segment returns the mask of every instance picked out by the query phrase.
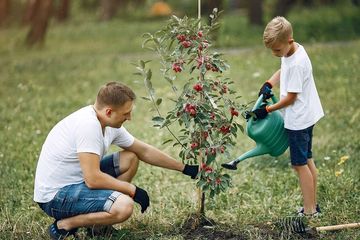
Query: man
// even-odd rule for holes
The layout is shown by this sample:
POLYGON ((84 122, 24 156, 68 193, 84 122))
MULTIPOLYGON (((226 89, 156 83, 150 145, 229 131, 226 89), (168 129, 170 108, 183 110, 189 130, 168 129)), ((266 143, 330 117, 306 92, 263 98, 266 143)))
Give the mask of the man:
POLYGON ((161 151, 135 138, 122 126, 125 121, 130 120, 133 107, 136 96, 130 88, 118 82, 111 82, 103 86, 99 91, 94 105, 87 106, 71 114, 55 125, 48 135, 42 148, 36 171, 34 193, 34 201, 38 203, 41 209, 56 220, 49 227, 48 231, 51 239, 64 239, 68 236, 76 233, 78 227, 100 226, 117 224, 126 221, 132 214, 134 201, 140 205, 142 213, 146 210, 150 203, 148 195, 146 191, 130 183, 137 171, 139 159, 152 165, 174 170, 180 171, 194 179, 198 172, 198 165, 184 165, 161 151), (104 156, 106 152, 112 144, 122 147, 123 151, 104 156))

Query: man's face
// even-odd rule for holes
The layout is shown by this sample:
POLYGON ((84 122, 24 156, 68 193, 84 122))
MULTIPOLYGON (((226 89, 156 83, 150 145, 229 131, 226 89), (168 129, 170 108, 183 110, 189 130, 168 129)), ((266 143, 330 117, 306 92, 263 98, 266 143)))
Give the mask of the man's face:
POLYGON ((115 107, 108 110, 107 115, 109 118, 108 123, 109 121, 109 126, 115 128, 120 128, 125 121, 130 120, 131 120, 131 115, 133 107, 133 101, 127 101, 126 103, 121 106, 117 108, 115 108, 115 107))
POLYGON ((291 48, 293 41, 292 39, 291 39, 286 42, 276 42, 270 49, 272 50, 272 54, 277 57, 281 57, 288 56, 291 49, 291 48))

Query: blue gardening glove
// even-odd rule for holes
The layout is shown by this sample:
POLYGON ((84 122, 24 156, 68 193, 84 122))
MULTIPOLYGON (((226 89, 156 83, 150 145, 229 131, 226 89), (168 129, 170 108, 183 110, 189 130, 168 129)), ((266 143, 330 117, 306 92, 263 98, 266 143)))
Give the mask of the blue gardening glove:
POLYGON ((258 96, 263 95, 263 101, 265 101, 273 96, 272 91, 271 93, 272 86, 269 82, 265 82, 262 86, 258 94, 258 96))
POLYGON ((136 186, 135 186, 136 188, 133 200, 139 204, 140 204, 141 208, 141 212, 144 213, 148 207, 149 207, 150 203, 149 197, 146 191, 136 186))
POLYGON ((185 167, 183 171, 181 172, 184 174, 189 176, 193 179, 195 179, 198 173, 199 167, 199 165, 191 165, 185 164, 185 167))
POLYGON ((268 114, 268 112, 266 108, 264 107, 265 108, 260 108, 253 111, 253 112, 255 115, 257 119, 262 119, 266 118, 266 117, 268 114))

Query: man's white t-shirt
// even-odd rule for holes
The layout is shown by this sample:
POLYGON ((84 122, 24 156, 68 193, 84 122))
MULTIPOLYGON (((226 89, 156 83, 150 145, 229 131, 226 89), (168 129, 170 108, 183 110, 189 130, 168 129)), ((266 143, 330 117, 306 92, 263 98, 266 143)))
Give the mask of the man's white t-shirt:
POLYGON ((111 144, 121 147, 128 147, 132 145, 134 141, 134 137, 123 127, 117 128, 106 127, 103 135, 101 125, 92 106, 86 106, 68 116, 55 125, 48 135, 42 148, 38 162, 36 171, 34 191, 34 201, 43 203, 52 200, 60 188, 67 185, 80 183, 84 181, 81 167, 77 154, 82 152, 93 153, 99 155, 101 159, 109 148, 111 144))
POLYGON ((280 87, 280 99, 286 97, 288 92, 293 93, 297 93, 297 97, 294 103, 281 110, 284 118, 284 128, 292 130, 300 130, 305 129, 315 124, 318 120, 324 116, 324 114, 313 77, 311 62, 303 46, 298 44, 298 48, 294 53, 294 54, 288 57, 282 57, 281 60, 280 87))

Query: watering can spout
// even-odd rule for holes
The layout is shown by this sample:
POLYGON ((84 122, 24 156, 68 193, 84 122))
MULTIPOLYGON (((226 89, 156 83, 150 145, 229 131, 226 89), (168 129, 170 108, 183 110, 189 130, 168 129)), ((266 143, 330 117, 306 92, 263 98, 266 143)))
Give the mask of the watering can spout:
POLYGON ((221 164, 223 165, 221 166, 227 169, 234 170, 238 169, 237 168, 237 164, 245 159, 257 156, 269 153, 269 149, 264 145, 260 144, 256 144, 258 145, 253 149, 243 154, 236 159, 228 163, 221 164))

